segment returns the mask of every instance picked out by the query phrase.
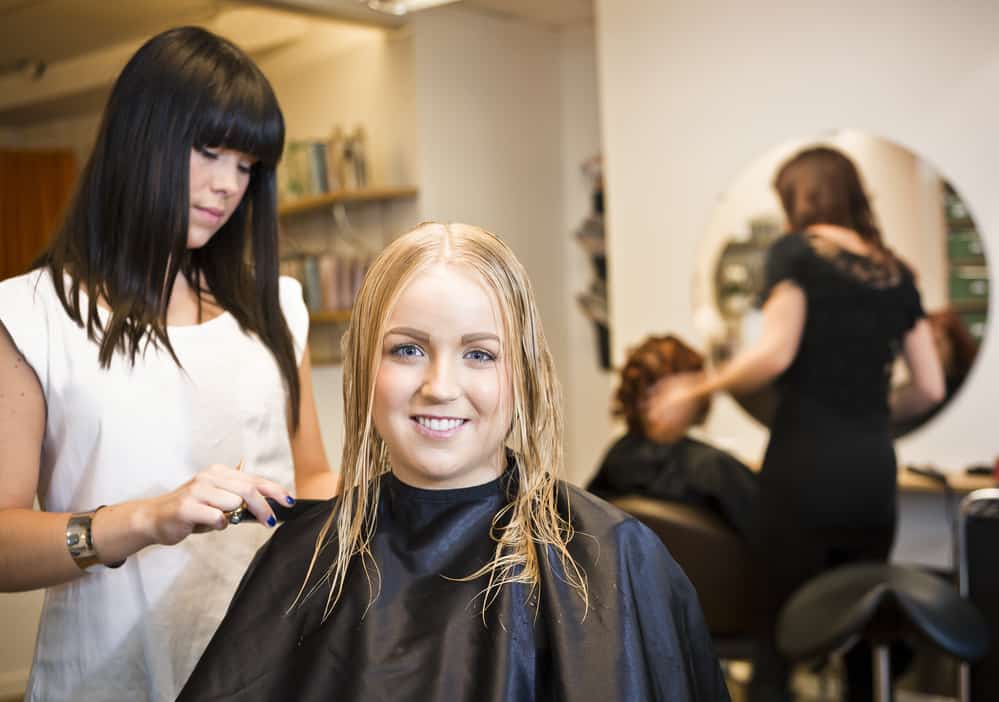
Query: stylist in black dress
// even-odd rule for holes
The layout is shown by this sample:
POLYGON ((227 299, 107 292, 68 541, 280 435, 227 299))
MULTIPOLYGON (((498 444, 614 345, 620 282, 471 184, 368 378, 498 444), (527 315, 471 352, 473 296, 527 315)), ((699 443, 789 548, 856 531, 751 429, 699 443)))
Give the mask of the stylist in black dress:
MULTIPOLYGON (((896 465, 891 426, 892 414, 909 415, 923 411, 943 399, 945 381, 911 270, 883 244, 855 165, 839 151, 822 147, 802 151, 781 167, 774 182, 792 232, 777 240, 768 252, 761 338, 719 371, 696 383, 667 384, 658 389, 652 401, 660 423, 688 423, 702 397, 723 390, 738 394, 775 382, 778 404, 761 473, 759 559, 765 577, 760 588, 761 641, 750 691, 751 702, 788 699, 788 664, 776 653, 773 626, 780 607, 797 587, 826 569, 858 560, 886 560, 892 545, 896 520, 896 465), (914 381, 895 397, 890 394, 890 367, 900 352, 914 381)), ((851 701, 871 696, 869 654, 856 649, 847 655, 847 687, 851 701)))

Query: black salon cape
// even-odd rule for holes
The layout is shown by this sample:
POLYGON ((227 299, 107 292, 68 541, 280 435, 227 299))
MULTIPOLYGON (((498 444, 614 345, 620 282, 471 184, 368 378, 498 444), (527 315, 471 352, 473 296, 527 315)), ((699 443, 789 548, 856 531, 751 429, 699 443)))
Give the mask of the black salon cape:
POLYGON ((678 501, 715 512, 745 538, 755 535, 759 497, 759 488, 757 475, 729 453, 688 436, 671 443, 654 441, 636 432, 628 432, 617 440, 608 450, 597 473, 586 489, 608 500, 623 495, 637 494, 669 501, 678 501))
MULTIPOLYGON (((178 699, 183 702, 264 700, 418 702, 563 700, 567 701, 652 700, 719 702, 729 698, 693 587, 657 537, 644 525, 596 497, 560 482, 560 509, 577 530, 569 549, 588 576, 590 611, 563 578, 558 557, 550 550, 543 557, 541 584, 535 596, 525 584, 505 585, 483 618, 481 593, 487 581, 458 582, 450 579, 469 575, 491 559, 494 545, 489 536, 491 520, 507 500, 509 472, 497 480, 470 488, 430 491, 407 486, 390 474, 382 476, 373 553, 380 576, 370 569, 371 586, 380 590, 370 607, 369 580, 357 559, 352 563, 341 599, 325 623, 321 621, 328 585, 286 615, 300 587, 320 528, 332 505, 324 502, 279 528, 248 569, 224 619, 178 699)), ((329 564, 328 549, 317 562, 317 572, 329 564)))

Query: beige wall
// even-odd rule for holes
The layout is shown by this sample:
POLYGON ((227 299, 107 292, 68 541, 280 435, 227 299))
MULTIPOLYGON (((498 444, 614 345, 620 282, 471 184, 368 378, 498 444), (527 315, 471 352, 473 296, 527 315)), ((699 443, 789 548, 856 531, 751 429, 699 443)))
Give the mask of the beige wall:
MULTIPOLYGON (((805 139, 837 127, 852 127, 888 137, 926 158, 955 184, 975 214, 989 252, 999 252, 999 201, 993 196, 999 179, 999 154, 991 135, 999 113, 999 48, 995 41, 999 6, 970 0, 944 5, 895 1, 873 5, 855 0, 835 4, 800 6, 768 0, 750 4, 715 1, 692 3, 675 0, 597 0, 602 125, 607 158, 613 343, 618 359, 625 346, 651 331, 672 330, 694 337, 691 292, 695 261, 713 206, 745 166, 761 154, 791 139, 805 139)), ((993 458, 999 451, 992 436, 996 416, 990 396, 999 383, 999 341, 993 324, 966 388, 936 421, 898 443, 902 462, 935 463, 950 469, 993 458)), ((710 427, 713 436, 753 460, 760 460, 763 443, 746 437, 747 420, 723 401, 710 427)))
POLYGON ((453 7, 417 14, 413 19, 415 72, 418 89, 416 117, 419 131, 422 214, 429 218, 478 224, 504 237, 528 269, 559 369, 564 367, 563 242, 567 235, 561 230, 560 127, 558 38, 554 31, 453 7))
POLYGON ((598 86, 596 76, 595 32, 592 22, 564 28, 560 33, 560 66, 561 124, 560 130, 563 207, 560 233, 565 247, 563 264, 566 272, 561 298, 565 311, 565 358, 560 369, 565 392, 566 462, 570 479, 579 484, 586 484, 596 471, 612 436, 617 431, 608 415, 614 374, 599 367, 596 336, 591 322, 585 318, 575 302, 576 294, 588 288, 593 275, 591 263, 571 235, 591 209, 591 184, 579 168, 584 160, 601 152, 598 86))
POLYGON ((588 283, 589 264, 570 234, 589 211, 589 186, 580 171, 580 163, 600 150, 593 25, 589 23, 554 30, 453 7, 416 15, 413 26, 422 215, 428 218, 463 221, 482 225, 506 238, 531 275, 547 338, 553 351, 566 402, 566 478, 580 484, 590 477, 612 431, 607 415, 608 377, 598 369, 595 340, 589 325, 578 310, 573 296, 588 283))

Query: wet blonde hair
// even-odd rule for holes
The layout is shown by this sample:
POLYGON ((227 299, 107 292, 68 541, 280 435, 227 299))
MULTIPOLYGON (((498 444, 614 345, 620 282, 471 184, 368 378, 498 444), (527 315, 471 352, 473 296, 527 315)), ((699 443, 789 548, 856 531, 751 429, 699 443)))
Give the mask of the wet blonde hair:
POLYGON ((375 429, 372 417, 373 398, 389 317, 402 292, 415 276, 438 262, 459 266, 472 273, 491 294, 500 313, 504 336, 501 357, 508 366, 514 407, 505 449, 513 455, 516 495, 495 515, 489 535, 496 543, 493 559, 462 580, 488 577, 483 592, 483 613, 506 583, 521 582, 536 588, 551 548, 561 562, 563 578, 587 601, 586 577, 566 548, 573 535, 568 513, 561 517, 557 508, 559 484, 556 477, 563 470, 561 397, 553 361, 542 328, 529 278, 509 247, 493 234, 471 225, 430 223, 421 224, 392 242, 372 264, 360 288, 343 342, 343 390, 345 421, 345 444, 342 457, 340 494, 318 537, 306 580, 295 602, 312 594, 324 582, 330 587, 323 617, 328 617, 342 594, 349 566, 356 555, 366 571, 372 602, 380 589, 378 571, 371 552, 379 501, 378 477, 391 470, 388 447, 375 429), (306 586, 323 549, 334 548, 331 565, 310 590, 306 586))

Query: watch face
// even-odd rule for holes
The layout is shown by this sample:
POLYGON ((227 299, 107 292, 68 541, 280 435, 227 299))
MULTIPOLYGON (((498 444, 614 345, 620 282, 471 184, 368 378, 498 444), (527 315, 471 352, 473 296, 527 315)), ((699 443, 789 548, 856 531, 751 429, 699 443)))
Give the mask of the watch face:
POLYGON ((84 569, 98 562, 97 554, 93 548, 91 526, 93 513, 86 513, 82 514, 74 514, 68 521, 66 531, 66 539, 67 547, 71 556, 80 568, 84 569))

